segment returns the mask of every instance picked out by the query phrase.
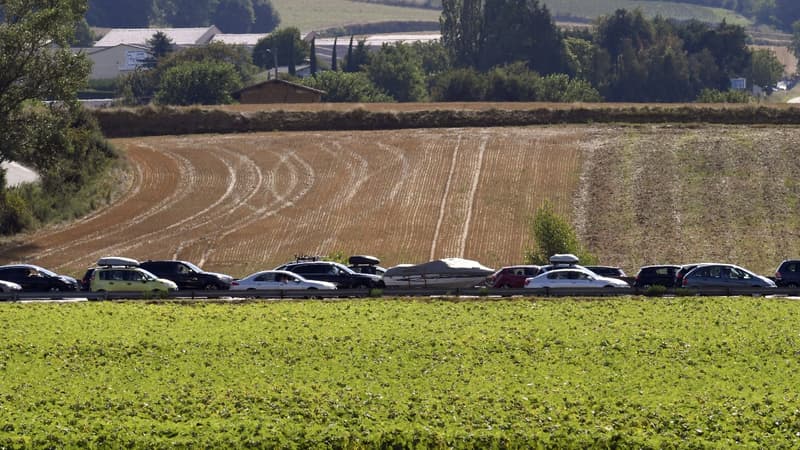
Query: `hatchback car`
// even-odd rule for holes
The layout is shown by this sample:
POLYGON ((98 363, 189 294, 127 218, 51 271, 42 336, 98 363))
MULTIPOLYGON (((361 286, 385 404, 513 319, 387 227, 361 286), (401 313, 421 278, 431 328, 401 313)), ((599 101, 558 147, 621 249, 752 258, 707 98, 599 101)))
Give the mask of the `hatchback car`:
POLYGON ((0 280, 8 281, 20 285, 23 291, 34 292, 63 291, 76 291, 80 288, 76 279, 65 275, 60 275, 37 265, 25 264, 10 265, 0 266, 0 280))
POLYGON ((652 265, 641 267, 635 278, 634 287, 644 289, 657 285, 671 288, 675 286, 676 273, 680 270, 681 266, 677 265, 652 265))
POLYGON ((540 266, 536 265, 518 265, 504 267, 488 277, 486 281, 486 286, 493 288, 523 288, 527 279, 538 275, 542 272, 540 266))
POLYGON ((384 283, 381 277, 376 275, 359 273, 355 272, 342 264, 330 261, 302 261, 282 265, 273 270, 284 270, 298 274, 307 279, 330 282, 335 284, 339 288, 381 288, 385 287, 384 283))
POLYGON ((223 274, 212 272, 208 272, 187 261, 173 260, 150 260, 139 263, 139 267, 161 278, 167 279, 175 282, 179 290, 225 290, 230 288, 233 277, 223 274))
POLYGON ((545 272, 535 277, 527 279, 524 288, 604 288, 608 287, 625 288, 630 286, 626 282, 615 278, 603 277, 585 269, 579 268, 571 268, 567 269, 557 269, 545 272))
POLYGON ((782 287, 796 288, 800 286, 800 260, 785 260, 777 267, 775 274, 775 281, 777 286, 782 287))
POLYGON ((243 278, 232 282, 230 289, 233 290, 333 290, 337 289, 336 285, 332 283, 312 280, 308 280, 297 274, 288 271, 268 270, 254 273, 243 278))
POLYGON ((685 275, 682 280, 682 287, 689 288, 716 287, 752 287, 775 288, 776 284, 767 278, 756 274, 748 270, 738 266, 730 264, 712 264, 702 264, 696 267, 685 275))

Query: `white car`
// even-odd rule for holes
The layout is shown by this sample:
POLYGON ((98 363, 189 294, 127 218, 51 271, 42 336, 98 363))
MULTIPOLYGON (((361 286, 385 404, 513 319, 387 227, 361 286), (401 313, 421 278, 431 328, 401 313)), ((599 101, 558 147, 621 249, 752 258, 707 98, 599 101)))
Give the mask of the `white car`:
POLYGON ((246 277, 232 282, 230 290, 333 290, 337 289, 336 284, 322 281, 309 280, 295 273, 281 270, 268 270, 254 273, 246 277))
POLYGON ((17 284, 17 283, 1 280, 0 281, 0 292, 6 293, 18 291, 21 291, 22 289, 21 285, 17 284))
POLYGON ((580 268, 570 268, 566 269, 558 269, 549 271, 535 277, 526 279, 524 288, 574 288, 589 287, 596 288, 611 287, 626 288, 630 285, 622 280, 600 276, 586 269, 580 268))

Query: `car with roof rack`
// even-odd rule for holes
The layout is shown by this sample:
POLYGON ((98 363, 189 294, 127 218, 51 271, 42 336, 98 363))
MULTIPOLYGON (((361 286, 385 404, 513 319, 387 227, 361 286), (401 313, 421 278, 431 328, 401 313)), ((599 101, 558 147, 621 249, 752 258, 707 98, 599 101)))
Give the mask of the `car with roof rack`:
POLYGON ((135 259, 122 257, 105 257, 99 259, 90 275, 89 288, 92 292, 150 292, 165 293, 177 290, 177 284, 172 281, 158 277, 139 266, 139 262, 135 259))

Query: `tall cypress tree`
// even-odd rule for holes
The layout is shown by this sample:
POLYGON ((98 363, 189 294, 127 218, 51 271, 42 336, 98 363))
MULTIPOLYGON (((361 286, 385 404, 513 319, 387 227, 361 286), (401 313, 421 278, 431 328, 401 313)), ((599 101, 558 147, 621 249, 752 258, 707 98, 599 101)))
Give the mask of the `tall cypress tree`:
POLYGON ((288 71, 289 75, 294 76, 295 76, 296 72, 295 59, 294 57, 295 53, 294 40, 291 40, 290 42, 289 40, 290 46, 288 65, 288 71))
POLYGON ((312 38, 311 44, 310 47, 310 72, 312 76, 316 76, 317 72, 317 62, 315 44, 315 38, 312 38))
POLYGON ((333 71, 337 71, 338 69, 337 56, 337 37, 335 37, 334 40, 333 48, 332 52, 331 69, 333 71))
POLYGON ((353 35, 351 35, 351 38, 349 43, 347 55, 346 60, 346 66, 345 71, 348 72, 354 72, 356 71, 354 66, 353 55, 353 35))

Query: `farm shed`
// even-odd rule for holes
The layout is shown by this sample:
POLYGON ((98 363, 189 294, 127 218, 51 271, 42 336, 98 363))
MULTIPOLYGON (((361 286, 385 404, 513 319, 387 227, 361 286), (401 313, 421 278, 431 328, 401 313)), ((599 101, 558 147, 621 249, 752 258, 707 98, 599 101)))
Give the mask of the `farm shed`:
POLYGON ((272 79, 242 89, 233 93, 233 97, 243 104, 282 103, 318 103, 322 101, 322 97, 326 92, 284 80, 276 79, 272 79))

